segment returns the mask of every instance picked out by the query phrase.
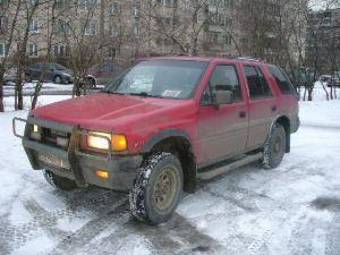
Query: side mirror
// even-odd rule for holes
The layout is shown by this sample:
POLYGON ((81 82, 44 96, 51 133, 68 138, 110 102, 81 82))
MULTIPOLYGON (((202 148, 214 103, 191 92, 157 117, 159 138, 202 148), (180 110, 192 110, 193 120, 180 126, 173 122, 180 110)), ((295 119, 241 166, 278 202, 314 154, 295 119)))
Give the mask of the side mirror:
POLYGON ((225 104, 232 104, 233 102, 233 92, 229 90, 215 90, 214 97, 214 104, 217 106, 225 104))

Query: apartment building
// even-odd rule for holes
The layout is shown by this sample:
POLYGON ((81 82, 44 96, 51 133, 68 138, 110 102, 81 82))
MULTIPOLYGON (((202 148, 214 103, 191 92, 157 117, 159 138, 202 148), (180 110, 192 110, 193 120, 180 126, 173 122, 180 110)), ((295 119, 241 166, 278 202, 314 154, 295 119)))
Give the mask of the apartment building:
POLYGON ((340 8, 335 9, 331 9, 327 10, 317 11, 310 13, 308 20, 307 39, 307 43, 306 52, 307 62, 310 67, 317 69, 321 73, 332 73, 336 71, 340 71, 340 8))
MULTIPOLYGON (((109 60, 124 64, 129 62, 137 57, 177 54, 186 54, 210 56, 254 55, 254 48, 253 44, 255 35, 242 17, 246 18, 257 14, 243 5, 247 0, 204 0, 197 1, 181 0, 45 0, 21 0, 25 3, 21 6, 18 24, 15 30, 15 39, 8 54, 13 55, 22 42, 25 29, 28 28, 28 38, 26 50, 27 57, 34 61, 49 55, 59 62, 66 62, 71 58, 76 58, 76 52, 80 55, 87 54, 98 61, 109 60), (36 7, 28 25, 27 9, 36 7)), ((8 34, 8 27, 11 23, 15 5, 13 5, 12 10, 4 15, 0 15, 0 57, 5 55, 5 39, 8 34)), ((277 0, 263 0, 270 6, 269 12, 276 14, 281 6, 276 4, 277 0)), ((265 47, 269 56, 275 52, 274 44, 267 43, 265 47)), ((277 33, 267 32, 267 37, 273 41, 277 37, 277 33)), ((7 0, 0 0, 0 5, 5 7, 7 0)))

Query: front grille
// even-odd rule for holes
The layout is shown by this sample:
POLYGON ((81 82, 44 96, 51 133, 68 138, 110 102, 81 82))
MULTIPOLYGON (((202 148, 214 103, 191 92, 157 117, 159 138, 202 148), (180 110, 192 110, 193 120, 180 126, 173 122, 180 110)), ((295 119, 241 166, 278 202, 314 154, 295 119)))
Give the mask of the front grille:
POLYGON ((69 133, 59 131, 52 129, 46 128, 42 128, 41 133, 42 131, 42 143, 52 145, 63 149, 66 150, 68 149, 69 142, 71 134, 69 133))

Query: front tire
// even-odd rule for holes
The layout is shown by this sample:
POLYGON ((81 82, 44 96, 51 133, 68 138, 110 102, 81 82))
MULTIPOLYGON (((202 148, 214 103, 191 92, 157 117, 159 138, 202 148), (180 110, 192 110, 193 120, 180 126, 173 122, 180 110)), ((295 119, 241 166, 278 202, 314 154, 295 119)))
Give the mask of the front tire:
POLYGON ((133 216, 140 221, 148 223, 152 225, 156 225, 169 220, 176 208, 180 200, 183 187, 183 173, 181 165, 177 157, 169 153, 160 152, 153 154, 145 160, 138 172, 133 186, 130 192, 129 196, 130 210, 133 216))
POLYGON ((49 170, 43 170, 43 174, 46 181, 52 186, 58 189, 66 191, 72 190, 76 188, 77 188, 77 186, 75 182, 69 179, 58 176, 49 170))
POLYGON ((265 169, 273 169, 279 166, 283 159, 285 153, 286 147, 286 132, 283 126, 278 123, 276 123, 273 127, 269 138, 264 147, 264 152, 263 165, 265 169))

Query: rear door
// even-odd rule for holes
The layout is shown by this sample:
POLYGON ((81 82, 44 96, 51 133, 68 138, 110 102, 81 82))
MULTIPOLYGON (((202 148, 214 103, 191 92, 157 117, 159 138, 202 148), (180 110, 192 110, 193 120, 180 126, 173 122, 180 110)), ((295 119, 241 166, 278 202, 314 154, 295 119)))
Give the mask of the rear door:
POLYGON ((247 82, 248 89, 249 93, 249 134, 247 144, 247 149, 255 149, 259 147, 263 146, 269 134, 271 125, 273 120, 277 114, 278 109, 276 97, 275 98, 274 93, 268 81, 259 65, 243 65, 243 69, 247 82))
POLYGON ((40 79, 41 74, 42 66, 41 64, 34 64, 29 70, 30 78, 36 80, 36 79, 40 79))
POLYGON ((208 164, 230 157, 244 150, 246 146, 248 126, 247 104, 245 98, 244 90, 240 81, 237 67, 232 64, 217 64, 214 68, 209 83, 206 88, 202 97, 198 118, 198 130, 200 154, 200 160, 208 164), (225 89, 233 91, 234 95, 234 102, 231 104, 221 105, 217 107, 213 105, 212 97, 216 86, 224 86, 225 89))

